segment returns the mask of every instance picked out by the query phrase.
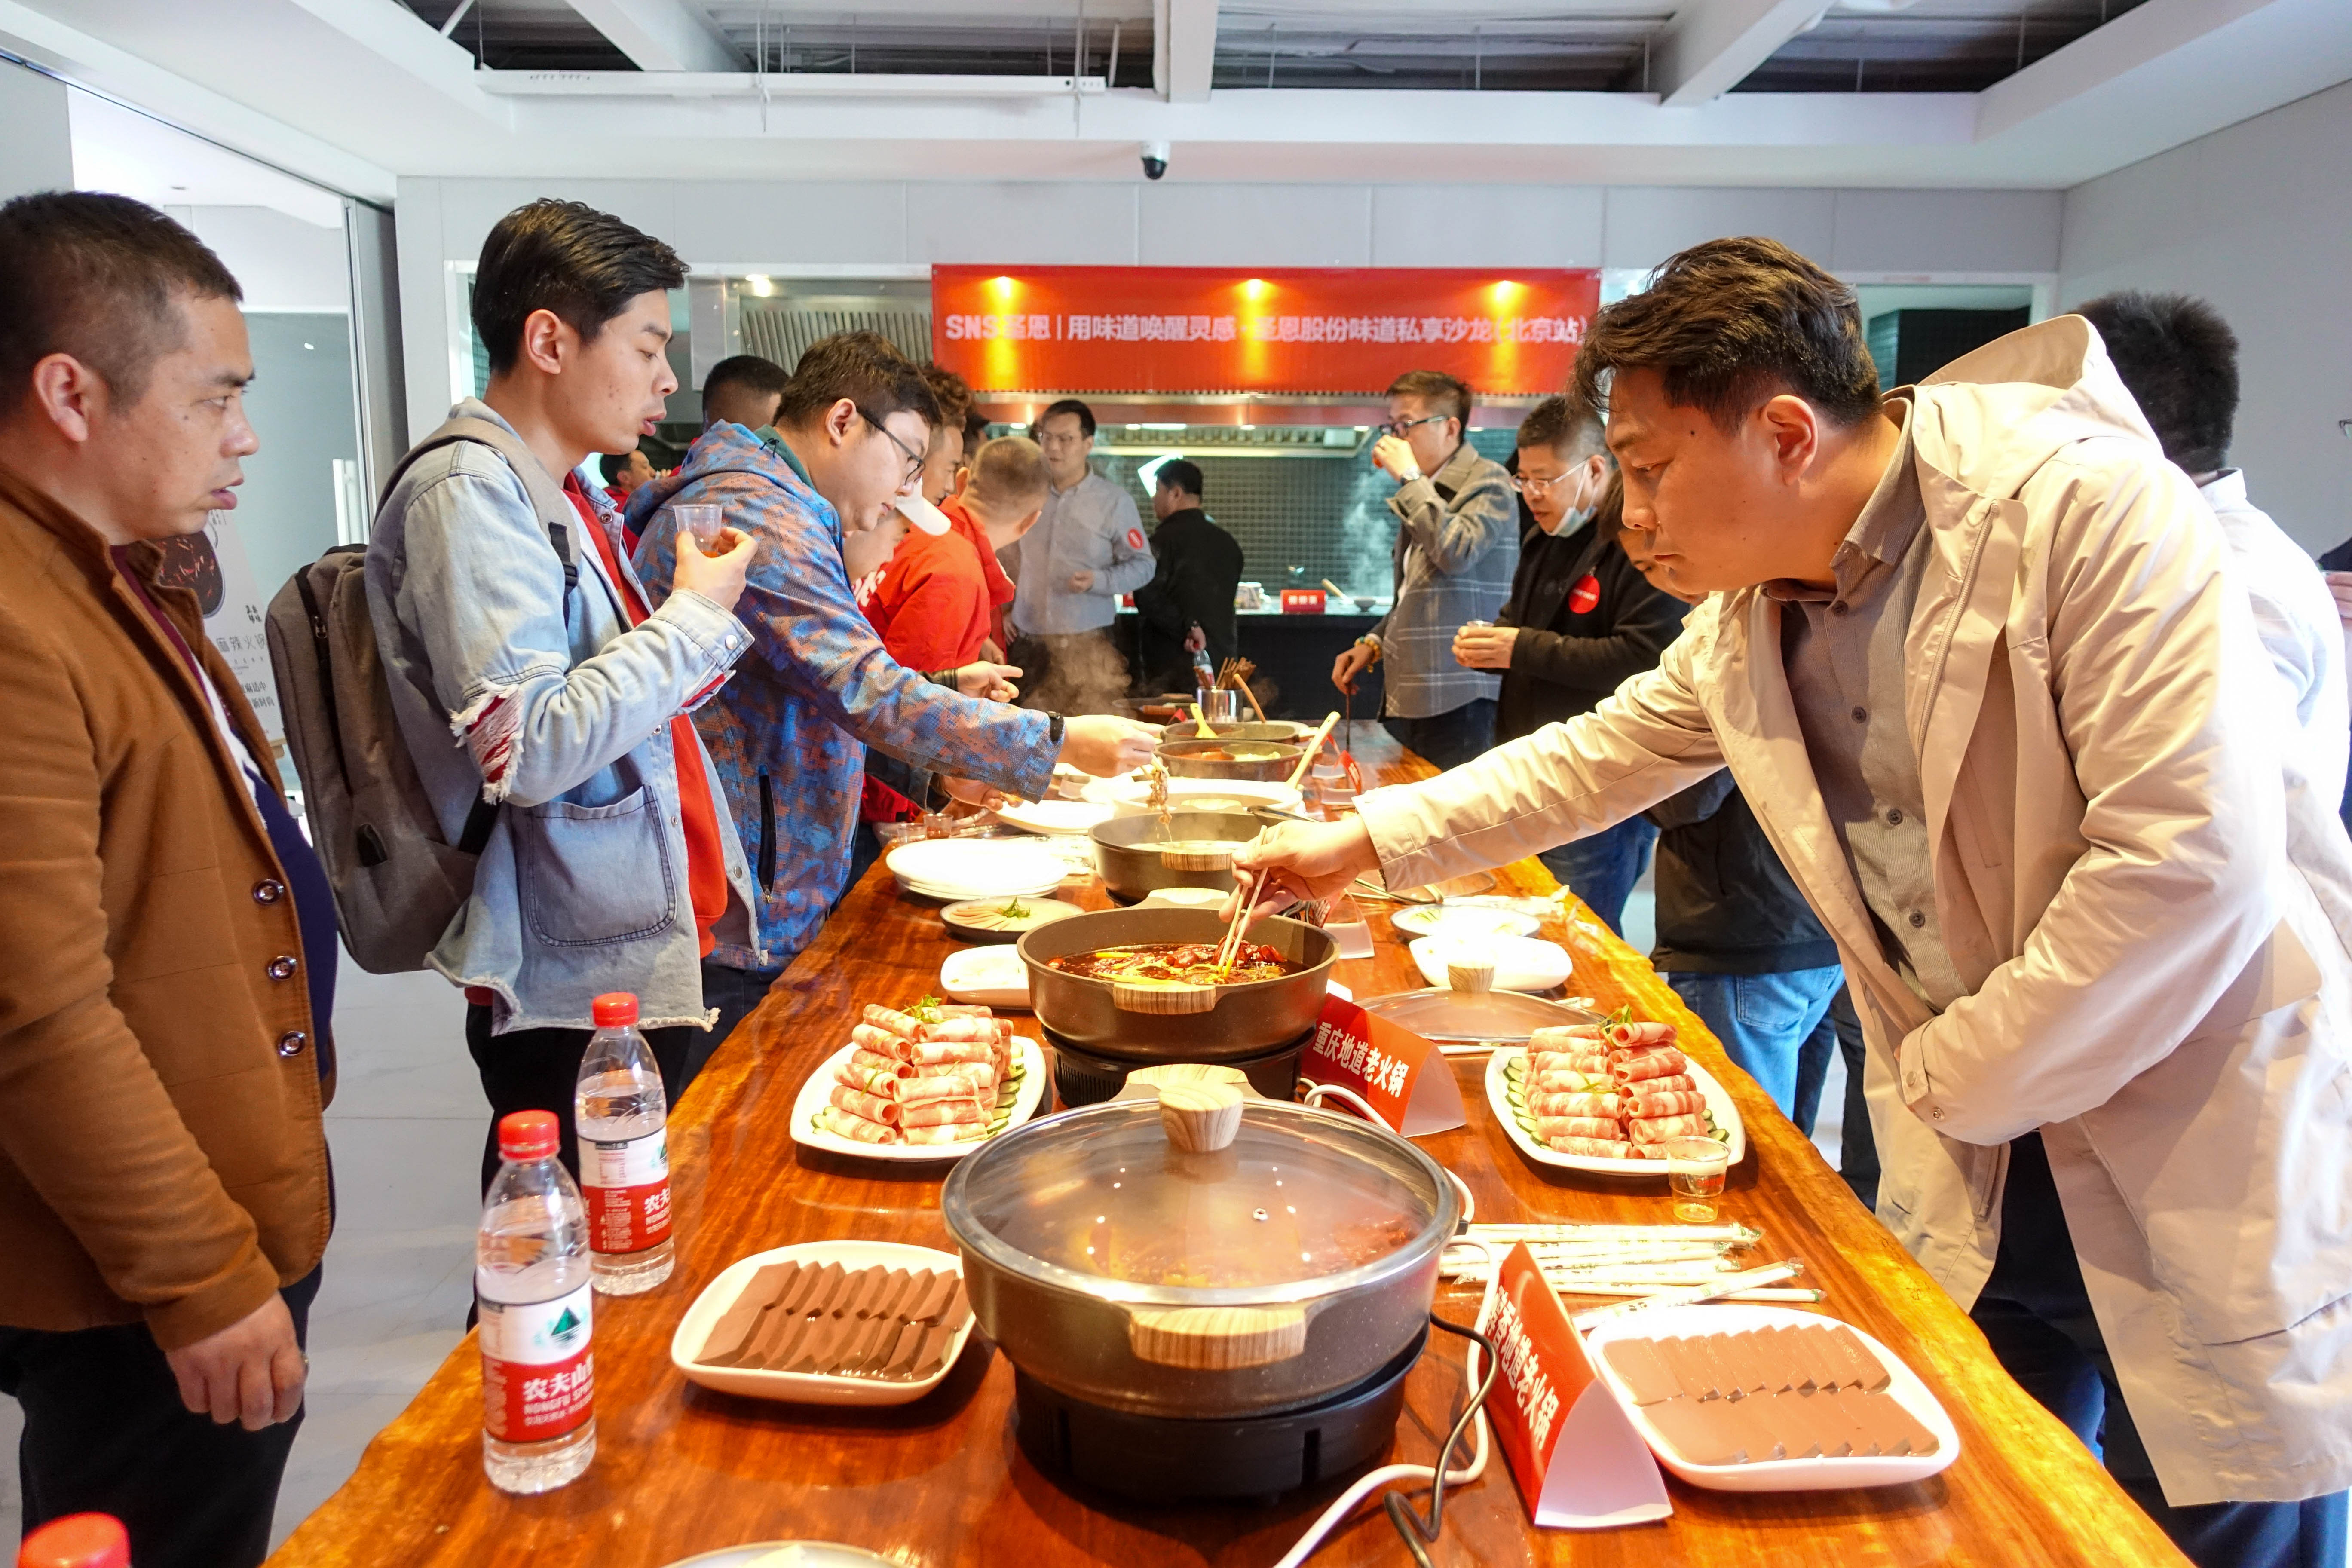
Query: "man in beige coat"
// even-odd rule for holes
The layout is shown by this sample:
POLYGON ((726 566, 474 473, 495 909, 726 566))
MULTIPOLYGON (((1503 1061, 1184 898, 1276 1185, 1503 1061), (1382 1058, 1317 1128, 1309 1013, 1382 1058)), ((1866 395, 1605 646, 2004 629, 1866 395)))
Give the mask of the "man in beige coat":
POLYGON ((1244 862, 1277 869, 1276 898, 1327 892, 1377 863, 1393 886, 1420 886, 1601 829, 1726 764, 1840 949, 1871 1047, 1868 1089, 1885 1165, 1880 1215, 1977 1320, 2013 1373, 2074 1428, 2192 1559, 2209 1566, 2341 1563, 2352 1435, 2352 848, 2340 824, 2283 782, 2280 743, 2293 721, 2210 513, 2161 453, 2086 321, 2067 316, 2015 333, 1882 400, 1850 289, 1769 240, 1714 241, 1668 261, 1647 290, 1603 312, 1579 360, 1580 384, 1606 384, 1630 528, 1644 531, 1675 587, 1708 596, 1661 662, 1590 715, 1543 730, 1428 783, 1365 795, 1356 821, 1287 828, 1244 862))

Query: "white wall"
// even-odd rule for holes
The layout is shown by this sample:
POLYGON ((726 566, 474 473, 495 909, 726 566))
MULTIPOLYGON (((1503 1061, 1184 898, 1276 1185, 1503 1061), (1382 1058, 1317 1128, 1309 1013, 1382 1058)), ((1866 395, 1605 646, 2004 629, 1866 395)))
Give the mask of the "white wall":
POLYGON ((243 306, 247 312, 349 313, 351 276, 342 226, 324 227, 270 208, 255 205, 164 205, 162 209, 191 229, 227 266, 244 291, 243 306))
POLYGON ((2187 291, 2208 298, 2229 318, 2241 341, 2242 396, 2232 462, 2246 469, 2251 495, 2292 535, 2315 553, 2352 537, 2352 445, 2336 425, 2352 415, 2352 83, 2329 89, 2076 187, 2064 196, 2060 297, 2068 306, 2118 288, 2187 291))
POLYGON ((1731 233, 1770 234, 1841 272, 1861 277, 2034 281, 2057 270, 2061 196, 2057 192, 1497 186, 1230 185, 1092 183, 953 183, 593 182, 404 178, 396 211, 411 430, 422 433, 440 423, 450 400, 448 261, 470 261, 499 216, 541 195, 573 197, 602 207, 672 243, 692 265, 745 270, 815 267, 902 268, 939 262, 1220 266, 1413 266, 1648 268, 1683 246, 1731 233))

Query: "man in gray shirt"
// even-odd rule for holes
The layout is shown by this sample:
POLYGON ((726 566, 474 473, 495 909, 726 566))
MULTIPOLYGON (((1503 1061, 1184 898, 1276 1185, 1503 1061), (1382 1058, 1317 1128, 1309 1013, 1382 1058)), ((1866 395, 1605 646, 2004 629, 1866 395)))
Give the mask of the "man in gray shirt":
POLYGON ((1384 668, 1384 724, 1402 744, 1442 769, 1475 758, 1493 744, 1499 675, 1463 666, 1453 656, 1454 637, 1466 623, 1491 623, 1508 597, 1518 558, 1517 501, 1506 469, 1480 455, 1466 438, 1473 393, 1461 380, 1438 371, 1412 371, 1399 377, 1388 392, 1390 418, 1371 457, 1399 485, 1388 506, 1400 523, 1392 552, 1394 595, 1391 612, 1334 662, 1333 683, 1352 697, 1358 675, 1376 662, 1384 668))
POLYGON ((1035 437, 1044 454, 1051 488, 1039 520, 1020 542, 1009 563, 1017 592, 1007 616, 1011 643, 1007 660, 1024 671, 1023 705, 1064 713, 1104 712, 1130 685, 1127 663, 1109 637, 1118 597, 1150 583, 1155 566, 1136 504, 1125 489, 1091 468, 1090 459, 1097 426, 1091 408, 1077 399, 1064 399, 1049 406, 1035 426, 1035 437))

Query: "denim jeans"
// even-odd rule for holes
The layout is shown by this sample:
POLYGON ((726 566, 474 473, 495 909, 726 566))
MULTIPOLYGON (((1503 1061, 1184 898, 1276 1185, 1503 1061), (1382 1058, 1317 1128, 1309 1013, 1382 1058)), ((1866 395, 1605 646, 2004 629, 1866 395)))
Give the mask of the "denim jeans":
POLYGON ((1844 979, 1841 965, 1752 975, 1738 975, 1675 972, 1663 977, 1719 1039, 1734 1064, 1749 1073, 1786 1114, 1794 1110, 1800 1049, 1822 1020, 1844 979))
POLYGON ((1386 717, 1381 722, 1398 742, 1443 772, 1475 760, 1494 746, 1496 703, 1494 699, 1477 699, 1444 713, 1421 718, 1386 717))
POLYGON ((1647 864, 1660 830, 1644 816, 1635 816, 1601 832, 1541 852, 1538 858, 1559 881, 1586 903, 1612 931, 1622 935, 1623 907, 1647 864))
POLYGON ((1880 1170, 1864 1089, 1864 1043, 1849 992, 1842 987, 1823 1017, 1800 1048, 1793 1121, 1809 1138, 1812 1133, 1832 1055, 1842 1057, 1845 1069, 1839 1173, 1864 1208, 1874 1211, 1880 1170))
POLYGON ((2338 1568, 2346 1562, 2347 1494, 2342 1491, 2298 1502, 2227 1502, 2176 1508, 2167 1503, 2125 1398, 2091 1305, 2038 1131, 2012 1141, 1996 1262, 1971 1313, 2004 1369, 2101 1458, 2116 1481, 2199 1568, 2338 1568))

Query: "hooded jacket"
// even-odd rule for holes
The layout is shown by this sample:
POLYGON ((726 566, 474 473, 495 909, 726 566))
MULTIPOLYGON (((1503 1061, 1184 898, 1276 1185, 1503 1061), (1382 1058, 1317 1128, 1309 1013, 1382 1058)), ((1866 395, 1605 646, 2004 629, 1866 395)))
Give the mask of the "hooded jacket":
POLYGON ((1889 965, 1822 803, 1780 660, 1780 604, 1753 587, 1701 605, 1656 671, 1630 682, 1591 715, 1544 730, 1429 783, 1365 795, 1359 805, 1392 886, 1417 886, 1600 829, 1727 763, 1784 863, 1837 943, 1870 1048, 1865 1081, 1885 1170, 1879 1215, 1959 1303, 1973 1303, 1995 1257, 2011 1139, 2039 1128, 2100 1328, 2169 1503, 2315 1498, 2352 1485, 2352 842, 2283 742, 2294 721, 2210 512, 2161 452, 2087 321, 2063 316, 1997 340, 1917 387, 1911 431, 1933 556, 1905 635, 1906 726, 1921 764, 1939 927, 1969 994, 1937 1016, 1889 965))

